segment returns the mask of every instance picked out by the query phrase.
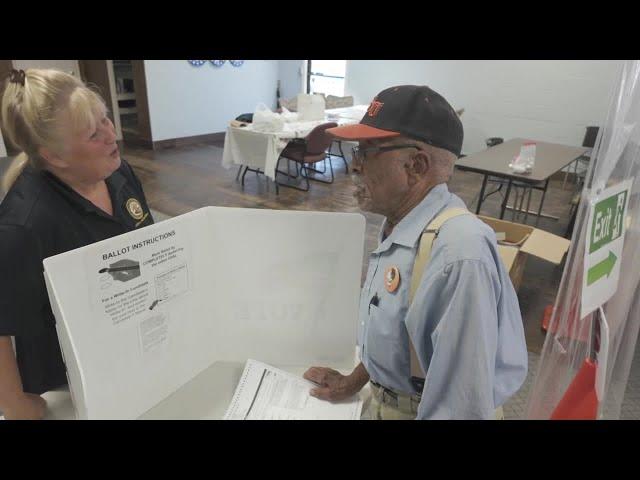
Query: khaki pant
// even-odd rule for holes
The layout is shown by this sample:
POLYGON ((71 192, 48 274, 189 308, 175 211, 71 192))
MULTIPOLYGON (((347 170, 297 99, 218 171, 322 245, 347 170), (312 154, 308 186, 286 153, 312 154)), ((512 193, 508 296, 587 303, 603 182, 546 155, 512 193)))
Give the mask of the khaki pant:
POLYGON ((411 397, 400 394, 395 402, 398 405, 392 405, 385 396, 384 392, 380 389, 369 384, 370 392, 364 402, 361 419, 365 420, 414 420, 417 414, 417 408, 420 401, 415 397, 411 397))
MULTIPOLYGON (((389 402, 382 390, 370 385, 371 390, 370 394, 365 398, 361 418, 363 420, 413 420, 416 418, 419 401, 416 397, 411 397, 404 395, 399 395, 395 401, 389 402), (393 405, 389 403, 397 404, 393 405)), ((495 410, 495 420, 504 420, 504 415, 502 405, 495 410)))

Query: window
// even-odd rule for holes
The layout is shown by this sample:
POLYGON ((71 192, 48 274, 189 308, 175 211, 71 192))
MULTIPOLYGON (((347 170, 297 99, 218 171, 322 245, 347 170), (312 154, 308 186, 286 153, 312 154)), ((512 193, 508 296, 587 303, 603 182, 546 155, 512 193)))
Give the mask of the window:
POLYGON ((322 93, 326 95, 344 96, 344 86, 346 66, 346 60, 308 60, 307 71, 307 93, 322 93))

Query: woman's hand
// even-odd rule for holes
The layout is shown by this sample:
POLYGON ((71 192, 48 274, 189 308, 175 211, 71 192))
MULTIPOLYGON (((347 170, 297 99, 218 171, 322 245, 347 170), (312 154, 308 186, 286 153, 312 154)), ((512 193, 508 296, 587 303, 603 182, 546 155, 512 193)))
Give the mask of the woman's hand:
POLYGON ((24 393, 14 401, 11 406, 7 407, 3 413, 6 420, 39 420, 45 417, 44 416, 46 411, 46 401, 41 396, 29 393, 24 393))

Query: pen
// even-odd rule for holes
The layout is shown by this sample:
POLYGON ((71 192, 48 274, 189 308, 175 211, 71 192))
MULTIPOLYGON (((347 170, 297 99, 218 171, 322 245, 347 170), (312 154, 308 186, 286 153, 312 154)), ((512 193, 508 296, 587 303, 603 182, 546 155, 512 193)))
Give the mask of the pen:
POLYGON ((371 305, 373 305, 377 307, 379 306, 379 298, 377 294, 376 292, 373 297, 372 297, 370 301, 368 310, 370 314, 370 309, 371 305))

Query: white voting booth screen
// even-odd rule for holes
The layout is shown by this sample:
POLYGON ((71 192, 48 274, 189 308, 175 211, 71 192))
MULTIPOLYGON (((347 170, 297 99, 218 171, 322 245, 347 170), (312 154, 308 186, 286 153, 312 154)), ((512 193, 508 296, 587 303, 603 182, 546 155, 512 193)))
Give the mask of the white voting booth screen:
MULTIPOLYGON (((244 362, 250 357, 276 366, 353 365, 365 223, 360 214, 285 211, 208 207, 153 225, 44 260, 46 280, 77 417, 81 419, 137 418, 180 390, 186 384, 218 362, 244 362)), ((227 378, 222 385, 211 384, 204 389, 227 389, 229 400, 235 386, 227 378)))

